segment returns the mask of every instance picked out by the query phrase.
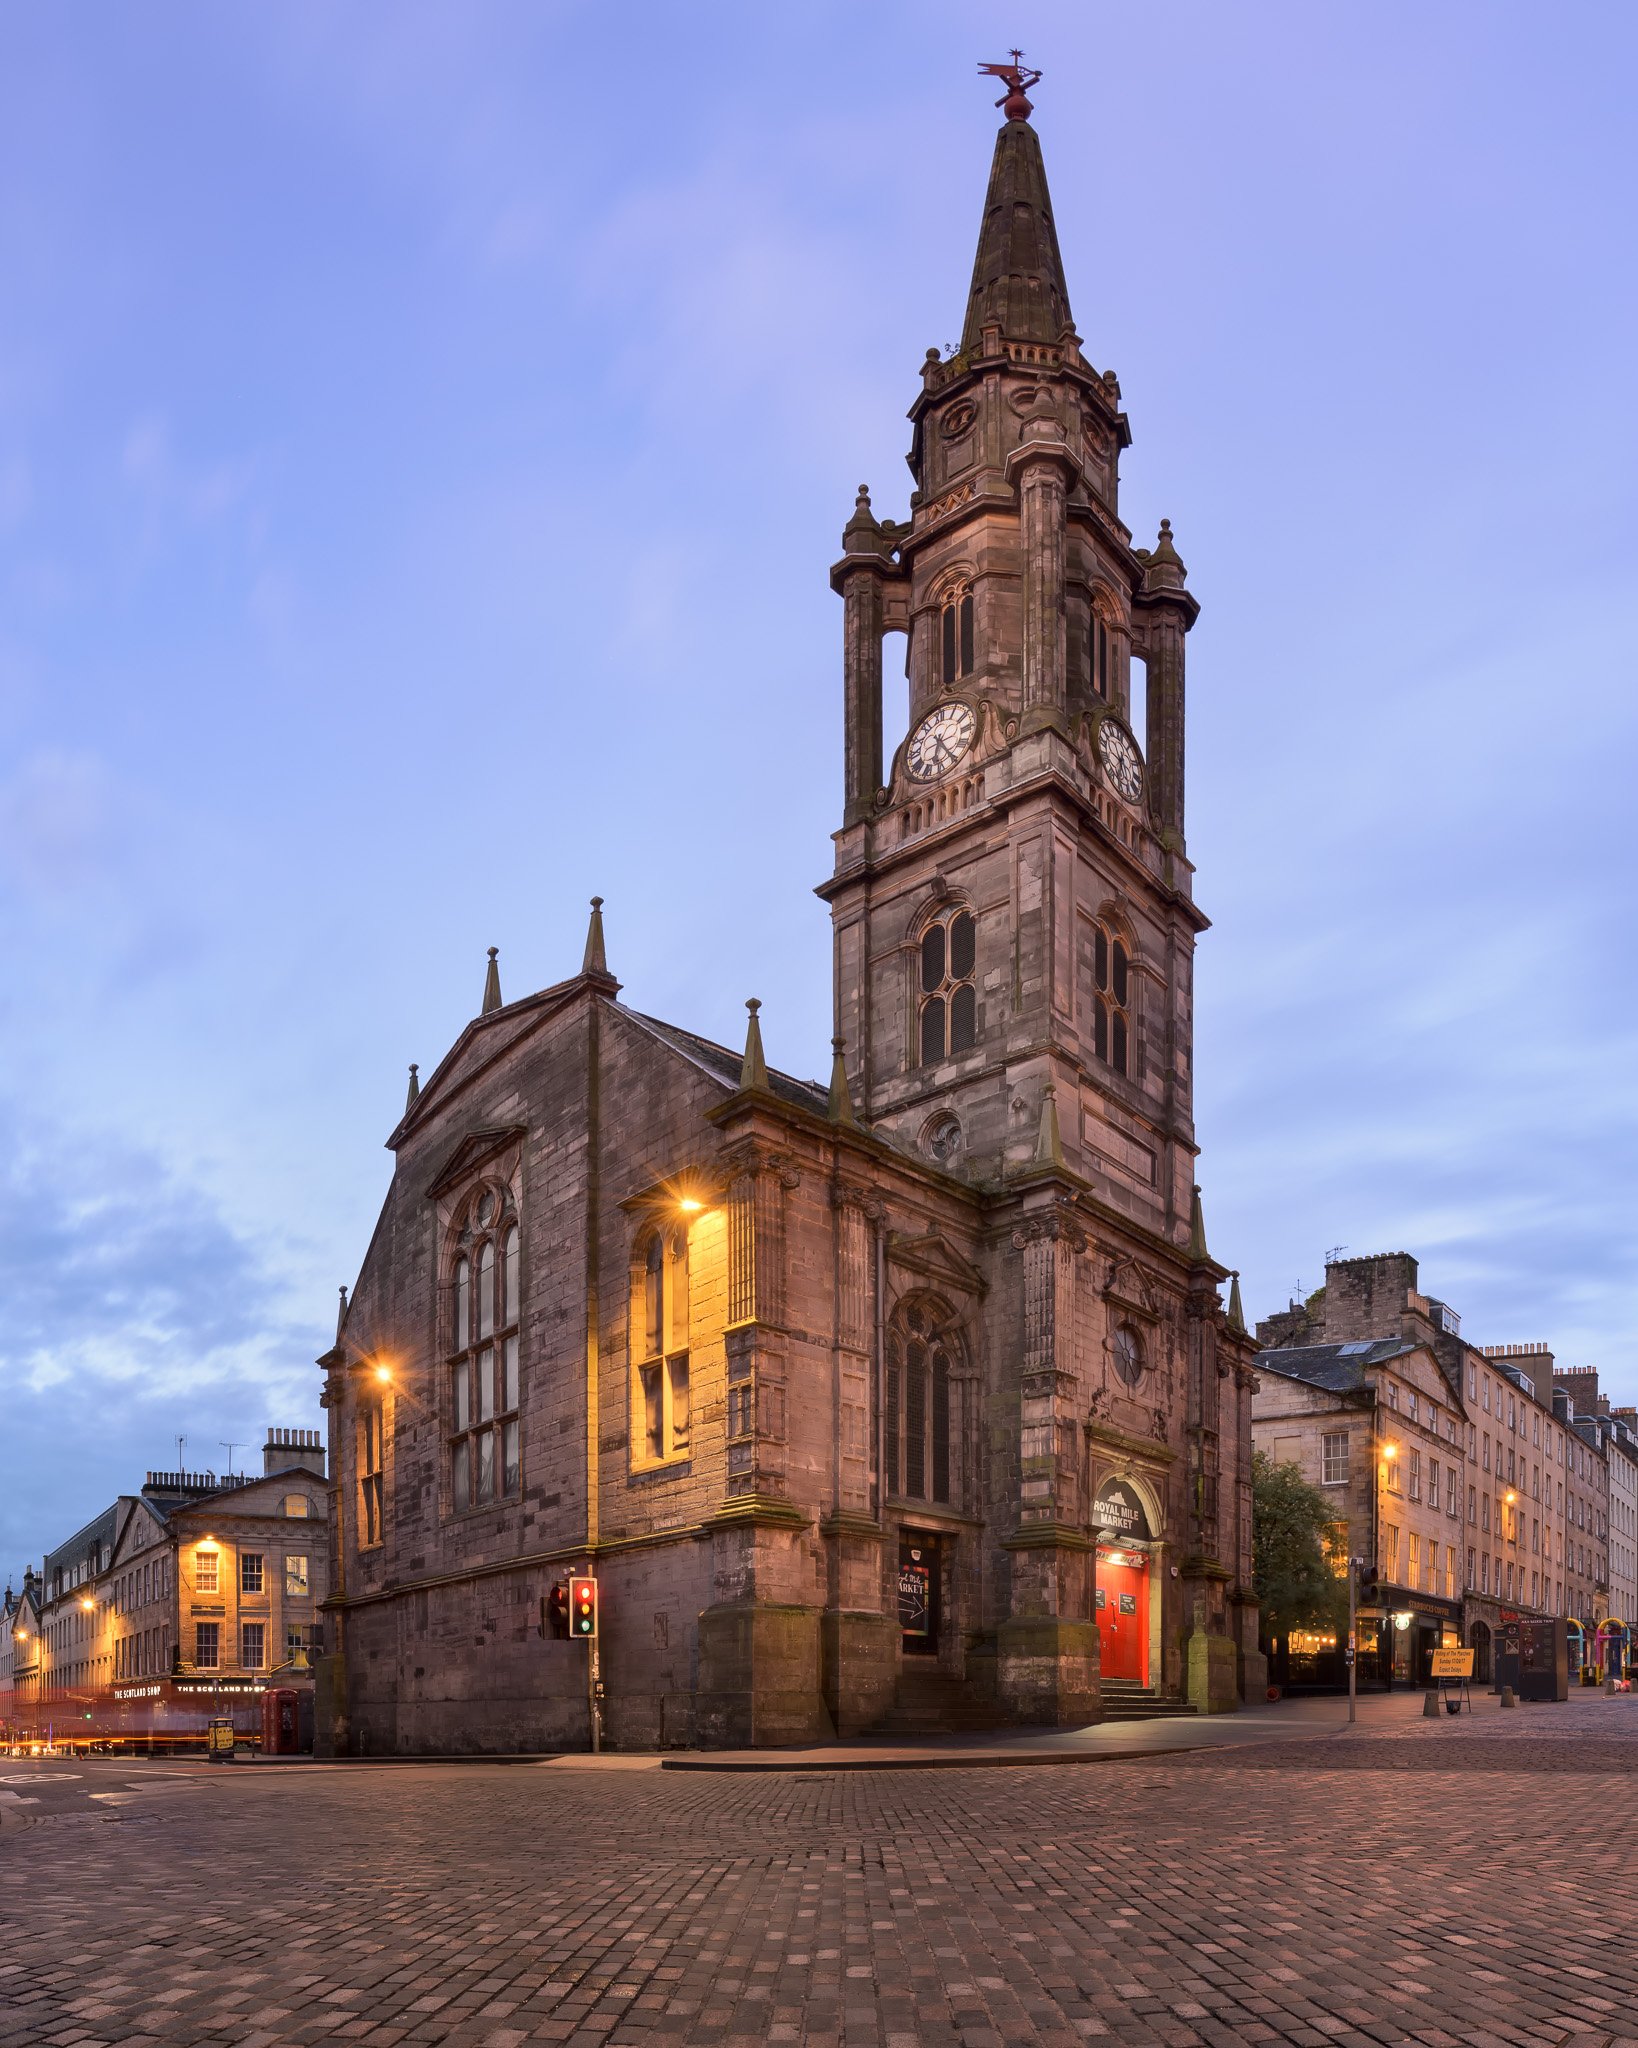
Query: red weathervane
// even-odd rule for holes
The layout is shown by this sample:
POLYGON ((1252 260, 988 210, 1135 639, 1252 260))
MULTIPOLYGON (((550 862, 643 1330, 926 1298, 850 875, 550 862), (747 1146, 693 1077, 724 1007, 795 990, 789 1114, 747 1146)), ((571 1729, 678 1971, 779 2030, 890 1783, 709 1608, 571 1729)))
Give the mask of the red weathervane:
POLYGON ((981 75, 993 76, 1005 82, 1009 91, 994 104, 1003 109, 1007 120, 1025 120, 1033 109, 1026 93, 1038 83, 1042 75, 1041 71, 1023 66, 1021 50, 1013 49, 1011 64, 981 63, 979 67, 981 75))

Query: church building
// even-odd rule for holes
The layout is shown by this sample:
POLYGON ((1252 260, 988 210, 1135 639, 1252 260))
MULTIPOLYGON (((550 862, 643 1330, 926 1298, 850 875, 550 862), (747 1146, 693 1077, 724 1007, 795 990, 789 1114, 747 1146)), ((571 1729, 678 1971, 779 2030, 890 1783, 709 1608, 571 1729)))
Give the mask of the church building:
POLYGON ((959 349, 928 352, 913 400, 908 519, 881 518, 861 488, 830 577, 842 606, 842 805, 832 874, 836 1041, 828 1085, 769 1068, 753 1001, 743 1048, 723 1048, 623 1002, 595 898, 579 973, 507 1003, 493 954, 481 1009, 404 1110, 390 1191, 324 1368, 335 1565, 319 1679, 320 1747, 337 1753, 804 1744, 877 1728, 1082 1723, 1167 1702, 1223 1712, 1264 1686, 1251 1577, 1251 1359, 1236 1283, 1206 1248, 1192 1116, 1192 961, 1200 914, 1185 842, 1185 643, 1198 610, 1168 525, 1138 548, 1118 512, 1118 461, 1131 436, 1114 372, 1093 368, 1074 326, 1025 72, 1010 67, 959 349), (596 1579, 597 1637, 559 1639, 552 1593, 572 1574, 596 1579), (882 671, 886 635, 908 647, 909 732, 883 734, 882 671))

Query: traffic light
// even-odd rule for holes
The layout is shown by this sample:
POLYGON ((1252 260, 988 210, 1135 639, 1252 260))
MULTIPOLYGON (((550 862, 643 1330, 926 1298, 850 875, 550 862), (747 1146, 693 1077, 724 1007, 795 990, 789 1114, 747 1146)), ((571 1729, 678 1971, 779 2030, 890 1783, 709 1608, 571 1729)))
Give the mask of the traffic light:
POLYGON ((1360 1560, 1358 1568, 1357 1600, 1362 1605, 1374 1605, 1379 1601, 1380 1591, 1377 1569, 1372 1561, 1360 1560))
POLYGON ((595 1638, 598 1633, 598 1582, 592 1577, 571 1577, 568 1583, 570 1618, 570 1633, 576 1638, 595 1638))
POLYGON ((561 1580, 553 1584, 543 1604, 545 1631, 552 1639, 565 1640, 571 1638, 569 1581, 561 1580))

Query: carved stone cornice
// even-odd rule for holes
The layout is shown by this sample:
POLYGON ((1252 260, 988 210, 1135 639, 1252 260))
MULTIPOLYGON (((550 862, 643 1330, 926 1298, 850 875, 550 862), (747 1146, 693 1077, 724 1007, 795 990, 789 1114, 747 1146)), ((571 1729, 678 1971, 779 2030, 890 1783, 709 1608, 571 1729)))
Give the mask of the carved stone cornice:
POLYGON ((838 1209, 856 1209, 873 1223, 880 1223, 887 1214, 886 1204, 879 1191, 870 1186, 838 1179, 831 1182, 830 1197, 832 1206, 838 1209))
POLYGON ((1103 1449, 1121 1454, 1141 1463, 1163 1466, 1174 1464, 1178 1455, 1175 1447, 1157 1438, 1137 1436, 1089 1418, 1083 1426, 1089 1440, 1103 1449))

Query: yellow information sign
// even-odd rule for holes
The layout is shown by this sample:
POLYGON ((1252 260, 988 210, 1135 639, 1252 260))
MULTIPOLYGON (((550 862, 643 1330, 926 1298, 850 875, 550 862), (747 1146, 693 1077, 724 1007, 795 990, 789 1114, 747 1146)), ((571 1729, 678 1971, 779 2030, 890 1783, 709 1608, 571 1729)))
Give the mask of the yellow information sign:
POLYGON ((1475 1654, 1474 1649, 1452 1646, 1437 1648, 1432 1651, 1431 1676, 1435 1679, 1471 1679, 1475 1654))

